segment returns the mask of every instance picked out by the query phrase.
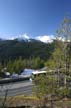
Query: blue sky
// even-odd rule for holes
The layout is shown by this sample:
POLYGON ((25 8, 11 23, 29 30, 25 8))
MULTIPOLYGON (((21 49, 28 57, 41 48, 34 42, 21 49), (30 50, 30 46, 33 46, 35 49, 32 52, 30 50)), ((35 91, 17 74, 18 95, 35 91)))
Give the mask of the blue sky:
POLYGON ((67 12, 70 14, 71 14, 71 0, 0 0, 0 38, 11 38, 20 36, 24 36, 25 35, 28 39, 28 36, 36 38, 37 37, 39 38, 45 36, 45 37, 48 36, 52 36, 54 35, 56 31, 63 19, 67 12))

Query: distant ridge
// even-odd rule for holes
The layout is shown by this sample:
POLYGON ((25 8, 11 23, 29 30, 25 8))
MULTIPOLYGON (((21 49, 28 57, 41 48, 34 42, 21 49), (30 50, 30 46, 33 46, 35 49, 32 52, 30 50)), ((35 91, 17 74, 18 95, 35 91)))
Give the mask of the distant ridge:
MULTIPOLYGON (((31 38, 27 36, 18 36, 20 37, 13 38, 3 39, 5 38, 0 38, 0 41, 13 40, 19 41, 20 43, 20 41, 29 42, 31 41, 36 42, 51 43, 53 42, 53 38, 52 40, 50 36, 50 40, 47 40, 46 36, 40 37, 43 38, 43 37, 46 38, 46 41, 41 40, 43 39, 35 38, 31 38)), ((48 36, 48 38, 49 38, 49 37, 48 36)))
POLYGON ((1 38, 0 45, 0 61, 2 61, 6 60, 19 58, 21 56, 23 58, 27 59, 31 57, 40 57, 42 59, 46 59, 44 60, 48 59, 54 49, 54 42, 50 43, 44 43, 38 40, 32 39, 27 39, 23 40, 25 39, 21 39, 7 40, 2 40, 1 38))

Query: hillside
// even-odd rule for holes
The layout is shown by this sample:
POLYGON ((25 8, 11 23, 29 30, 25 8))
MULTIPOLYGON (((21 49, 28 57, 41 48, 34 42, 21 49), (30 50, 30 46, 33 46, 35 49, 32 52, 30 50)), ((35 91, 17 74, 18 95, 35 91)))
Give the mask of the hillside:
POLYGON ((0 61, 3 61, 11 59, 15 59, 21 56, 23 58, 27 59, 31 57, 40 57, 40 58, 45 60, 47 58, 48 59, 49 58, 51 54, 54 49, 54 42, 52 43, 47 43, 47 44, 37 40, 32 39, 29 41, 22 40, 20 41, 17 39, 13 39, 15 40, 1 40, 0 43, 0 61))

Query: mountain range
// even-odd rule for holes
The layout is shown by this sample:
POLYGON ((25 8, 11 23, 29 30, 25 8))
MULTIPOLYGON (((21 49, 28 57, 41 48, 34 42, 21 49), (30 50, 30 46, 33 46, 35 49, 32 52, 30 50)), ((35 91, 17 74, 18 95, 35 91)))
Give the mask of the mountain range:
POLYGON ((53 49, 54 51, 55 44, 54 46, 54 41, 51 43, 44 43, 39 40, 33 39, 20 38, 16 38, 12 40, 8 40, 0 39, 0 61, 3 62, 1 61, 6 61, 10 59, 16 59, 20 57, 20 55, 23 59, 27 59, 31 57, 40 57, 40 58, 45 60, 49 58, 52 53, 53 49))
POLYGON ((55 39, 54 35, 46 35, 33 37, 28 35, 28 34, 25 33, 17 36, 13 36, 4 38, 1 39, 0 37, 0 41, 5 40, 15 40, 15 39, 19 41, 24 41, 22 40, 27 41, 35 40, 40 41, 45 43, 49 43, 53 42, 54 38, 55 39))

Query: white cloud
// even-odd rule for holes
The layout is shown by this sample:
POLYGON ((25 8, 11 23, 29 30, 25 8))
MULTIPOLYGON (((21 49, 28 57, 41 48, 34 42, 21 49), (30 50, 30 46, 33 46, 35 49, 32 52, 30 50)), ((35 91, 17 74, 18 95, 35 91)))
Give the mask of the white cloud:
POLYGON ((29 38, 39 40, 45 43, 49 43, 53 42, 53 40, 54 38, 55 40, 54 35, 47 35, 35 36, 35 37, 28 35, 30 34, 25 33, 21 34, 20 34, 16 36, 10 36, 10 35, 5 37, 8 37, 4 39, 13 40, 17 38, 22 39, 31 39, 29 38))
POLYGON ((18 38, 22 38, 29 39, 31 37, 26 33, 23 34, 18 36, 18 38))
POLYGON ((12 40, 16 38, 27 39, 33 38, 31 39, 34 39, 39 40, 45 43, 51 43, 53 41, 54 37, 54 35, 45 35, 33 37, 26 33, 22 33, 24 34, 21 34, 17 36, 11 36, 7 39, 12 40))
POLYGON ((37 36, 36 39, 46 43, 50 43, 53 42, 54 36, 55 35, 45 35, 41 36, 37 36))
POLYGON ((6 39, 13 40, 17 38, 26 39, 30 39, 30 36, 26 33, 22 34, 21 34, 17 36, 11 36, 6 39))
POLYGON ((10 40, 14 40, 16 38, 14 37, 10 37, 6 39, 10 40))

